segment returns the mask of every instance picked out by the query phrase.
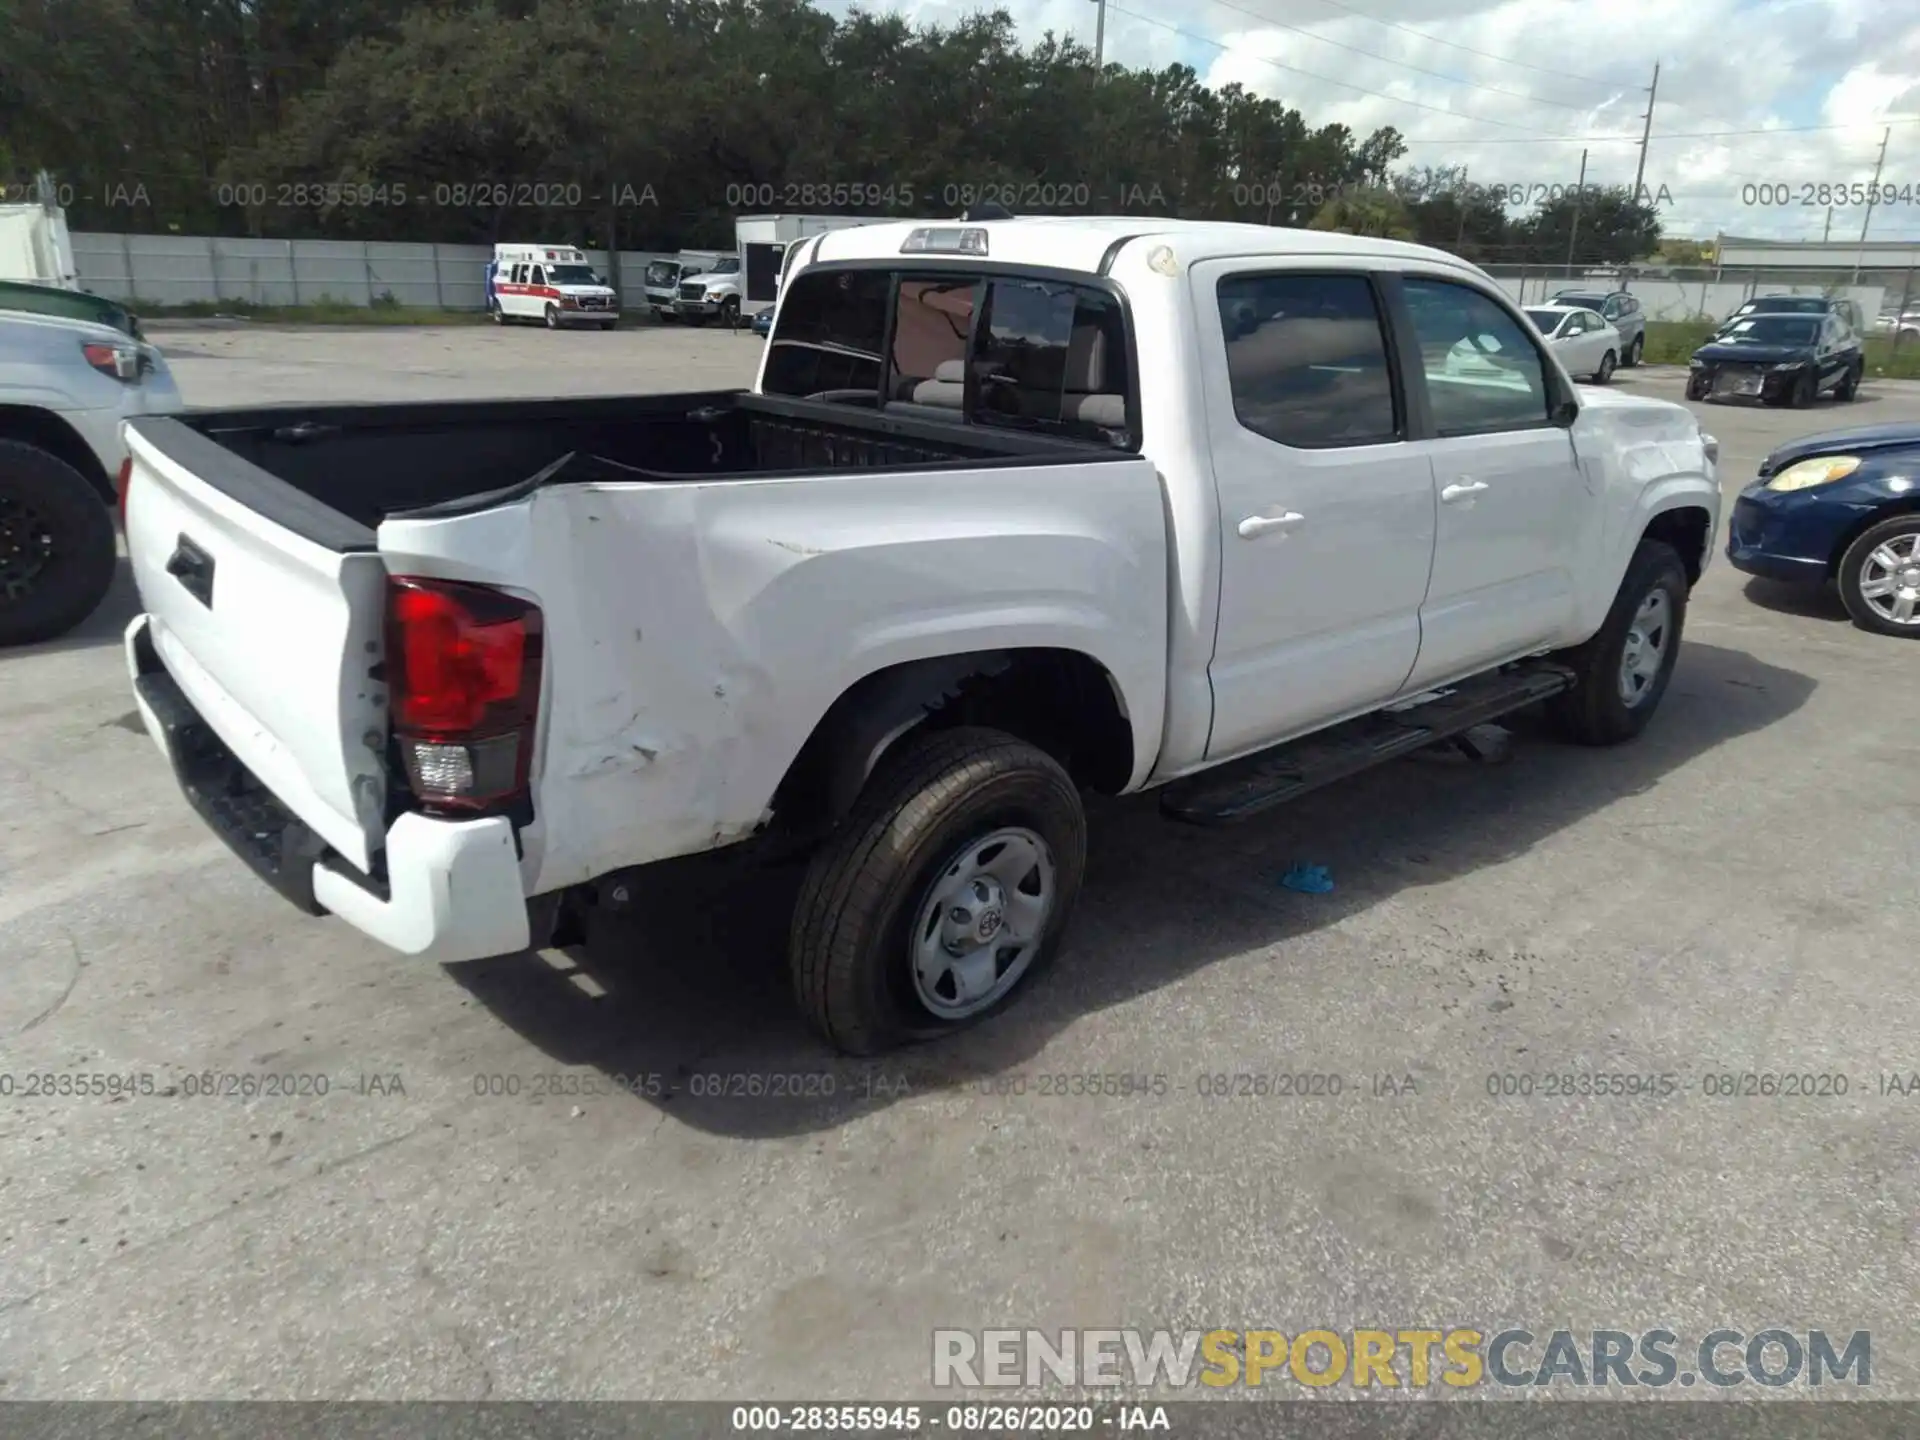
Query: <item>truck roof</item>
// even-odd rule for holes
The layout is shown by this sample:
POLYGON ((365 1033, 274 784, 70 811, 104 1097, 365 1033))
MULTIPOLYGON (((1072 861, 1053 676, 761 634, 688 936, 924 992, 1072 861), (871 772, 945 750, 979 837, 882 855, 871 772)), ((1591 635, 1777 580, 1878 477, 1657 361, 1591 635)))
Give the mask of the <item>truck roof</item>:
POLYGON ((912 231, 932 225, 984 229, 989 233, 987 256, 974 258, 989 264, 1029 265, 1099 274, 1104 258, 1117 241, 1158 240, 1177 246, 1181 263, 1224 256, 1333 254, 1436 261, 1478 273, 1468 262, 1438 249, 1413 243, 1320 231, 1231 222, 1201 221, 1145 216, 1039 216, 971 222, 961 220, 881 222, 827 232, 809 263, 902 257, 901 247, 912 231))

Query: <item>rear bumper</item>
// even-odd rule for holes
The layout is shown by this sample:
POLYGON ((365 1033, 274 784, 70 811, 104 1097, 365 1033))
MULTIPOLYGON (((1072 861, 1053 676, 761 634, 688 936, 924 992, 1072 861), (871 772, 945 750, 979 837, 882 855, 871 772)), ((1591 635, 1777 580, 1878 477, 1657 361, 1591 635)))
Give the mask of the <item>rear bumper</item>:
POLYGON ((457 822, 408 813, 395 820, 386 837, 383 873, 369 876, 347 863, 258 781, 207 726, 159 660, 148 632, 151 617, 141 614, 129 625, 124 642, 139 714, 193 808, 226 845, 269 885, 309 915, 335 914, 368 936, 406 955, 445 964, 528 949, 533 934, 511 822, 503 817, 457 822))

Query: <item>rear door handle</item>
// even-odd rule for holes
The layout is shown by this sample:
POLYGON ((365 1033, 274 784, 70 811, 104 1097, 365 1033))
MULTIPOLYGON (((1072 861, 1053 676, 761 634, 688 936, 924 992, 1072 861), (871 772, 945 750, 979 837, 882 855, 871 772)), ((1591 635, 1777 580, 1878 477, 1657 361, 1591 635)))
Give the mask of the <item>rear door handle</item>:
POLYGON ((1287 512, 1278 516, 1251 516, 1242 520, 1237 528, 1241 538, 1255 539, 1271 533, 1288 531, 1304 523, 1304 516, 1296 512, 1287 512))
POLYGON ((1442 503, 1453 504, 1468 501, 1489 488, 1485 482, 1468 481, 1448 485, 1442 489, 1440 496, 1442 503))

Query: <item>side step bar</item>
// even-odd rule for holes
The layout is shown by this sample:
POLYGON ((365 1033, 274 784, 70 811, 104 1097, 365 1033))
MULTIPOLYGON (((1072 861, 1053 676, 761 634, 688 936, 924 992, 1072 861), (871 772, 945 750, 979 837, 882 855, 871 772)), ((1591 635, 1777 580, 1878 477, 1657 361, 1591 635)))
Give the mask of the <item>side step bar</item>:
POLYGON ((1452 738, 1568 689, 1575 678, 1569 670, 1548 664, 1532 663, 1477 677, 1436 693, 1433 698, 1409 707, 1380 711, 1254 754, 1165 787, 1161 806, 1168 818, 1203 826, 1216 826, 1242 821, 1328 784, 1452 738))

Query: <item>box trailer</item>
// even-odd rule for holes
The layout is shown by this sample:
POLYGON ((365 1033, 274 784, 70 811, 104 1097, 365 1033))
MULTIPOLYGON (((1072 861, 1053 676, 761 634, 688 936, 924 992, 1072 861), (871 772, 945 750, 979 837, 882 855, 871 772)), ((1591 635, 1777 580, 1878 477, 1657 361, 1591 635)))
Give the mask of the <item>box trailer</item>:
POLYGON ((787 250, 794 242, 834 230, 879 223, 896 223, 902 217, 787 214, 740 216, 736 221, 736 241, 745 280, 742 313, 749 316, 773 303, 777 297, 780 277, 787 250))
POLYGON ((0 280, 24 282, 70 290, 79 289, 78 272, 63 210, 39 204, 0 205, 0 280))

